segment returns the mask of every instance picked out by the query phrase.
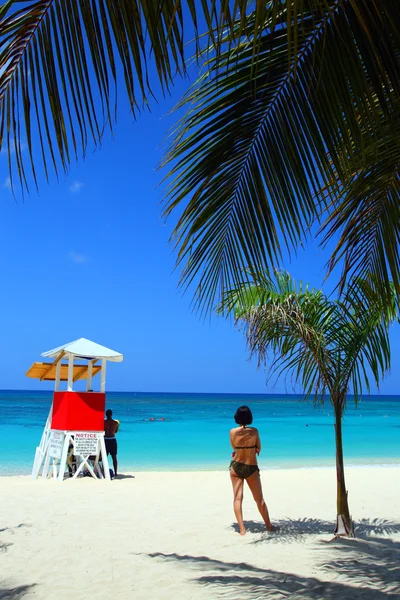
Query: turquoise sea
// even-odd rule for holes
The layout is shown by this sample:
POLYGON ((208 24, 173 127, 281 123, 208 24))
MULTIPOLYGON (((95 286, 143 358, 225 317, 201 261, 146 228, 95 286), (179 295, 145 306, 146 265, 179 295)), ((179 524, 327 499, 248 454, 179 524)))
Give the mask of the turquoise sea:
MULTIPOLYGON (((118 435, 120 470, 218 470, 227 468, 230 458, 229 429, 234 426, 233 415, 238 405, 247 404, 253 410, 254 424, 259 429, 263 448, 259 460, 261 468, 329 466, 334 464, 334 433, 332 409, 328 399, 324 406, 315 408, 312 402, 304 402, 300 396, 292 395, 181 394, 167 393, 111 393, 107 393, 107 407, 113 409, 114 417, 121 421, 121 427, 118 435)), ((344 448, 346 465, 400 464, 400 396, 368 396, 356 408, 350 396, 344 420, 344 448)), ((30 473, 36 447, 39 443, 52 399, 52 392, 0 391, 0 475, 30 473)))

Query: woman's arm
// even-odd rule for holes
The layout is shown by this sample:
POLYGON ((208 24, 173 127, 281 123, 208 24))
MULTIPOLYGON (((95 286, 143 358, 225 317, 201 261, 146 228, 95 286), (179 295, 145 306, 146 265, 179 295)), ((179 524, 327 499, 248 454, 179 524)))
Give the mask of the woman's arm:
POLYGON ((235 446, 233 442, 233 435, 234 431, 232 428, 230 431, 230 442, 233 449, 235 450, 235 446))
POLYGON ((256 445, 257 445, 256 452, 259 454, 261 450, 261 443, 259 433, 257 429, 256 431, 257 436, 256 445))

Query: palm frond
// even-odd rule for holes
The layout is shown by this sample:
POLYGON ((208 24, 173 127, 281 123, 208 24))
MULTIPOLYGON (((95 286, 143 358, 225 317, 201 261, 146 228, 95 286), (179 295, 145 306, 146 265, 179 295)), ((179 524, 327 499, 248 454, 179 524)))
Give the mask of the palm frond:
MULTIPOLYGON (((288 273, 276 271, 274 282, 271 278, 269 285, 264 288, 260 281, 249 287, 248 303, 245 307, 245 295, 238 296, 238 305, 233 308, 237 322, 245 329, 247 343, 251 356, 257 355, 259 366, 269 362, 270 372, 278 376, 288 371, 294 375, 295 382, 301 383, 305 396, 315 395, 316 399, 320 400, 331 386, 333 374, 331 368, 330 350, 327 346, 325 336, 326 324, 331 318, 332 307, 326 297, 319 291, 311 290, 300 282, 297 286, 288 273)), ((232 306, 234 291, 231 299, 226 298, 227 306, 232 306)))
POLYGON ((400 293, 400 256, 399 252, 400 230, 400 102, 396 101, 392 113, 388 114, 379 114, 377 127, 368 127, 363 123, 361 127, 363 144, 354 151, 352 158, 344 157, 353 170, 353 175, 343 185, 333 202, 333 209, 320 230, 324 235, 323 244, 339 235, 337 244, 329 263, 329 272, 333 270, 338 264, 342 264, 341 291, 347 280, 356 276, 364 279, 372 276, 378 284, 377 292, 390 302, 392 294, 392 281, 398 293, 400 293))
MULTIPOLYGON (((0 147, 7 146, 11 182, 18 181, 27 189, 32 175, 36 183, 39 164, 43 166, 47 178, 51 171, 67 170, 70 161, 85 153, 89 143, 99 145, 106 127, 112 128, 116 110, 117 82, 126 90, 133 113, 148 105, 153 94, 152 87, 159 83, 164 93, 171 87, 175 75, 185 73, 187 53, 185 43, 192 37, 196 43, 196 55, 200 57, 201 44, 198 22, 205 22, 203 35, 217 54, 222 32, 231 31, 237 19, 241 20, 247 9, 247 0, 236 0, 233 8, 227 0, 198 3, 192 0, 28 0, 10 0, 0 5, 0 147), (23 153, 25 143, 28 147, 29 161, 23 153), (151 82, 150 72, 155 72, 151 82), (150 62, 156 66, 149 69, 150 62), (27 161, 31 172, 27 172, 27 161)), ((263 3, 257 2, 256 14, 263 13, 263 3)))
POLYGON ((166 215, 181 207, 182 213, 173 235, 178 250, 178 264, 183 265, 182 282, 186 286, 196 282, 197 304, 208 308, 229 289, 239 283, 248 264, 257 270, 280 262, 282 241, 290 249, 306 235, 310 224, 318 218, 321 208, 315 200, 317 191, 329 183, 330 194, 337 194, 346 181, 354 175, 351 162, 343 160, 343 156, 351 157, 362 142, 361 122, 370 129, 378 126, 377 113, 392 114, 392 96, 400 91, 399 34, 396 24, 400 19, 400 5, 389 0, 379 2, 329 0, 317 2, 284 2, 271 4, 271 11, 266 11, 263 34, 257 41, 257 60, 253 56, 252 29, 255 16, 250 15, 245 25, 238 23, 243 38, 233 48, 227 37, 228 50, 209 60, 206 71, 179 106, 188 106, 187 115, 179 125, 165 162, 172 165, 167 193, 166 215), (301 23, 294 33, 291 23, 301 23))
POLYGON ((341 378, 350 384, 356 404, 359 400, 364 385, 369 392, 369 377, 367 373, 367 367, 378 387, 382 379, 389 369, 391 360, 389 329, 390 324, 399 319, 399 299, 393 284, 389 285, 390 295, 389 302, 379 294, 380 282, 373 276, 367 280, 360 278, 353 279, 346 288, 342 298, 336 302, 343 317, 340 346, 341 356, 341 378))
POLYGON ((234 311, 238 324, 244 328, 251 356, 257 355, 259 366, 268 364, 271 371, 280 375, 286 372, 292 373, 296 383, 300 383, 306 398, 313 393, 320 402, 327 391, 342 413, 345 406, 347 394, 351 391, 357 403, 364 389, 369 391, 371 374, 377 385, 390 367, 389 324, 399 317, 399 301, 392 284, 391 304, 385 302, 376 294, 378 282, 354 279, 348 285, 342 298, 338 300, 328 299, 320 290, 312 290, 301 284, 297 286, 287 273, 278 273, 275 282, 271 281, 264 289, 256 282, 252 285, 246 284, 250 292, 245 306, 246 295, 237 296, 238 304, 234 305, 235 290, 226 300, 227 304, 234 311))

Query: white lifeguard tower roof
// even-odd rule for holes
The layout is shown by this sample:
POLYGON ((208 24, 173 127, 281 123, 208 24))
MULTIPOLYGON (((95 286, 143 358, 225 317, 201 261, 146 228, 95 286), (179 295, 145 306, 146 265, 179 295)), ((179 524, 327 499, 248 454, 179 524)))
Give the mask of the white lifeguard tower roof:
POLYGON ((65 344, 52 350, 42 353, 41 356, 46 357, 56 358, 61 355, 71 355, 81 359, 85 359, 89 360, 96 359, 103 359, 114 362, 123 362, 123 355, 96 343, 85 338, 80 338, 76 340, 65 344))

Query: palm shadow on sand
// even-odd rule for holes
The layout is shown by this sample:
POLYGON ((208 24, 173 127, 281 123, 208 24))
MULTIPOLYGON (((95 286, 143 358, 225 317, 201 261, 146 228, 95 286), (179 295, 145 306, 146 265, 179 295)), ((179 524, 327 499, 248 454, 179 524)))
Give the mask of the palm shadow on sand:
POLYGON ((13 587, 5 587, 3 582, 0 586, 0 600, 18 600, 26 595, 30 590, 36 586, 36 584, 24 585, 13 587))
MULTIPOLYGON (((331 540, 334 534, 335 522, 318 519, 306 518, 302 519, 282 519, 273 523, 280 529, 276 532, 268 533, 264 524, 259 521, 244 521, 247 533, 260 534, 265 534, 261 537, 256 539, 252 543, 259 544, 265 542, 273 543, 278 542, 290 543, 293 542, 304 541, 309 536, 322 534, 327 536, 328 540, 331 540)), ((383 519, 364 519, 354 522, 356 537, 364 539, 372 535, 390 535, 396 533, 400 533, 400 523, 395 522, 383 519)), ((239 527, 235 521, 231 526, 236 532, 239 532, 239 527)))
MULTIPOLYGON (((192 577, 192 581, 208 589, 210 598, 245 598, 249 600, 264 598, 275 600, 284 600, 288 598, 302 600, 398 600, 400 591, 399 556, 399 544, 387 538, 374 538, 370 540, 338 540, 332 545, 328 546, 322 542, 317 542, 330 550, 328 560, 319 564, 323 571, 339 574, 341 581, 325 581, 316 577, 304 577, 297 574, 262 568, 243 562, 227 562, 204 556, 180 555, 175 553, 167 554, 159 552, 147 554, 149 558, 177 563, 199 575, 192 577)), ((287 569, 290 571, 290 561, 287 569)))
MULTIPOLYGON (((16 530, 22 528, 27 527, 31 527, 31 525, 25 523, 21 523, 13 527, 4 527, 0 529, 0 533, 3 533, 7 532, 13 534, 14 534, 16 530)), ((12 543, 8 543, 6 542, 0 541, 0 553, 7 552, 9 547, 13 545, 12 543)), ((1 595, 1 590, 0 588, 0 593, 1 595)), ((0 599, 2 596, 0 595, 0 599)), ((5 597, 4 594, 3 597, 5 597)))
POLYGON ((26 527, 31 527, 32 525, 25 523, 21 523, 13 527, 4 527, 0 529, 0 533, 6 532, 7 531, 13 533, 14 533, 16 529, 18 529, 26 527))
POLYGON ((367 579, 370 586, 385 590, 389 598, 394 595, 400 599, 400 543, 388 537, 366 537, 358 539, 343 539, 335 540, 332 544, 333 549, 338 551, 337 556, 330 558, 322 564, 323 569, 327 571, 334 570, 360 586, 367 579))
MULTIPOLYGON (((252 543, 274 542, 287 544, 291 542, 311 540, 316 558, 316 567, 320 569, 320 577, 304 577, 291 572, 290 558, 288 557, 287 572, 276 571, 243 562, 226 562, 206 556, 181 555, 174 553, 155 552, 146 555, 152 560, 167 561, 182 565, 187 571, 186 577, 192 572, 192 581, 208 589, 210 598, 244 598, 251 600, 266 598, 273 600, 351 600, 397 600, 400 596, 400 543, 384 536, 400 532, 400 524, 381 519, 365 519, 356 523, 358 539, 337 539, 328 544, 325 540, 316 539, 312 540, 311 536, 326 534, 331 538, 335 522, 315 519, 303 519, 295 520, 285 519, 276 523, 282 529, 272 535, 266 534, 256 538, 252 543), (329 573, 329 580, 324 580, 324 572, 329 573)), ((250 533, 265 533, 265 526, 259 522, 247 521, 246 525, 250 533)))

